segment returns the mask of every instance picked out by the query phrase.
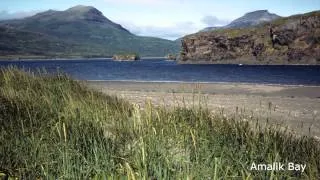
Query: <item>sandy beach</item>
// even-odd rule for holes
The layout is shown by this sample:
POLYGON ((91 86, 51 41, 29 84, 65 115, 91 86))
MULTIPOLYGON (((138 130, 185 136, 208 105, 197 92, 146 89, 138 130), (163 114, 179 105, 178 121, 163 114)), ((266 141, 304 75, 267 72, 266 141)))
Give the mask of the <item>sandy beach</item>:
POLYGON ((119 81, 84 81, 85 84, 92 88, 111 95, 116 95, 124 98, 133 103, 137 104, 143 108, 146 102, 150 102, 155 105, 163 105, 168 107, 177 106, 196 106, 201 105, 207 107, 214 113, 230 118, 234 117, 258 123, 262 125, 268 123, 274 125, 279 125, 283 127, 287 127, 289 131, 300 134, 320 137, 320 86, 298 86, 276 85, 247 84, 233 83, 191 83, 169 82, 141 82, 119 81))

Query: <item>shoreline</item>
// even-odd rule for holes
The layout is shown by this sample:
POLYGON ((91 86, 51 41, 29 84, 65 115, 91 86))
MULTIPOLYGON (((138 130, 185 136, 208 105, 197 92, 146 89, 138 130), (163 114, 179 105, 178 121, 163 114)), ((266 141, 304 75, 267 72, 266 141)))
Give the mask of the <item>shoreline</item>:
POLYGON ((243 83, 210 83, 188 82, 156 82, 134 81, 79 81, 85 84, 97 87, 103 88, 107 88, 113 90, 125 91, 150 92, 163 92, 188 93, 192 93, 217 94, 232 95, 236 94, 245 95, 271 96, 274 97, 278 96, 283 97, 305 97, 317 99, 320 99, 320 86, 296 85, 277 85, 273 84, 243 83))
POLYGON ((96 90, 109 95, 114 95, 125 99, 132 103, 137 104, 142 108, 149 102, 155 106, 176 107, 192 107, 200 105, 208 109, 215 114, 219 114, 228 117, 239 117, 247 121, 256 122, 256 119, 259 119, 259 124, 263 125, 267 123, 284 127, 288 127, 290 131, 296 132, 303 135, 320 137, 320 86, 310 87, 312 86, 286 86, 272 85, 250 84, 228 83, 223 84, 213 83, 208 84, 190 83, 159 83, 111 81, 80 81, 89 88, 96 90))
POLYGON ((320 87, 320 83, 319 85, 298 84, 279 84, 263 83, 259 83, 241 82, 216 82, 192 81, 157 81, 139 80, 78 80, 76 81, 85 82, 99 82, 103 83, 103 82, 126 83, 157 83, 180 84, 208 84, 227 85, 255 85, 272 86, 291 87, 320 87))
POLYGON ((201 62, 203 61, 195 62, 185 62, 177 61, 177 64, 182 65, 193 65, 191 64, 200 65, 230 65, 247 66, 320 66, 320 63, 308 64, 300 63, 302 64, 296 63, 291 63, 293 64, 285 63, 276 63, 272 64, 262 63, 252 63, 230 62, 228 63, 224 62, 218 63, 220 62, 201 62))
MULTIPOLYGON (((173 60, 169 60, 165 57, 155 57, 151 56, 153 57, 140 57, 139 61, 140 60, 151 60, 162 59, 160 60, 174 61, 179 65, 225 65, 246 66, 320 66, 320 63, 304 64, 306 63, 270 63, 272 64, 264 63, 256 63, 248 62, 250 63, 242 62, 237 60, 231 61, 212 62, 204 61, 193 61, 187 60, 189 61, 173 60)), ((69 61, 76 60, 102 60, 106 59, 109 60, 113 60, 112 56, 106 57, 73 57, 49 58, 38 56, 40 57, 34 56, 18 58, 20 57, 8 57, 0 56, 0 62, 3 61, 10 61, 14 62, 25 61, 49 61, 51 60, 56 61, 54 60, 61 61, 66 61, 71 60, 69 61)))
POLYGON ((269 58, 271 61, 258 61, 250 57, 244 58, 238 57, 240 58, 232 59, 227 59, 214 61, 210 61, 201 59, 193 60, 195 59, 183 60, 178 60, 177 63, 182 65, 185 64, 228 64, 246 66, 244 65, 259 66, 264 66, 271 65, 269 66, 280 65, 288 65, 288 66, 292 65, 296 66, 294 65, 319 66, 320 64, 320 62, 302 62, 294 61, 296 62, 282 61, 281 62, 273 61, 272 60, 272 59, 276 59, 278 57, 269 58))
POLYGON ((80 61, 96 59, 97 60, 106 60, 104 59, 110 60, 108 59, 112 60, 113 59, 108 57, 104 58, 88 58, 81 57, 77 58, 50 58, 46 59, 46 58, 33 59, 29 58, 23 59, 1 59, 0 57, 0 62, 3 61, 17 62, 24 61, 52 61, 50 60, 55 61, 78 61, 78 60, 80 61))
MULTIPOLYGON (((4 57, 0 57, 0 62, 3 61, 12 61, 16 62, 21 61, 40 61, 57 60, 90 60, 94 59, 99 60, 105 60, 103 59, 113 60, 112 56, 110 57, 77 57, 53 58, 37 57, 33 57, 27 58, 29 57, 21 58, 16 58, 10 57, 6 58, 4 57)), ((157 59, 167 59, 164 57, 141 57, 140 60, 157 59)))

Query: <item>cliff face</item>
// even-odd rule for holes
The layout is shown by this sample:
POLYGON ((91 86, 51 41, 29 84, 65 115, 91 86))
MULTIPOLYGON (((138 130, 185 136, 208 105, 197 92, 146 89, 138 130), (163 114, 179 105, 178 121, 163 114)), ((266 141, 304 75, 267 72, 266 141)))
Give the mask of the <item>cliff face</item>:
POLYGON ((182 41, 182 48, 180 56, 180 62, 197 63, 227 63, 260 64, 320 64, 320 11, 305 14, 293 16, 286 18, 281 18, 270 23, 272 27, 274 36, 270 36, 269 23, 267 24, 254 27, 241 29, 223 29, 210 32, 202 32, 184 37, 182 41), (273 39, 274 45, 273 47, 272 39, 273 39))

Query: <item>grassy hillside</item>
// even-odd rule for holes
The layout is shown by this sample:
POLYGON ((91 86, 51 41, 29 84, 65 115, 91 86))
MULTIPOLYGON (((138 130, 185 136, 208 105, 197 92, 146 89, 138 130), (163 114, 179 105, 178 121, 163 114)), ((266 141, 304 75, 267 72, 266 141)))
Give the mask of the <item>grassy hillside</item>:
POLYGON ((169 53, 177 53, 180 45, 172 41, 158 38, 137 36, 131 33, 120 25, 115 23, 108 19, 99 11, 93 7, 81 6, 77 6, 64 11, 55 11, 51 10, 43 12, 27 18, 16 20, 9 20, 0 22, 1 29, 10 29, 11 32, 17 32, 9 34, 7 30, 0 31, 0 37, 6 37, 11 36, 10 40, 3 44, 0 50, 0 54, 35 54, 34 51, 38 53, 50 56, 57 56, 61 55, 66 56, 111 56, 118 53, 125 52, 134 52, 138 53, 142 56, 164 56, 169 53), (57 46, 47 46, 47 41, 51 42, 55 42, 59 44, 65 44, 68 48, 61 48, 57 46), (24 37, 19 36, 20 31, 27 32, 32 35, 24 37), (46 42, 40 40, 35 34, 39 34, 42 36, 46 36, 46 42), (15 47, 14 51, 5 51, 11 47, 15 47), (20 41, 29 41, 29 44, 24 44, 20 41), (20 46, 23 46, 23 50, 19 49, 20 46))
MULTIPOLYGON (((9 28, 4 27, 0 27, 0 55, 17 55, 21 54, 25 55, 50 56, 58 56, 63 54, 68 52, 72 52, 72 49, 77 46, 74 44, 62 42, 58 39, 41 33, 37 33, 9 28)), ((81 47, 76 47, 79 48, 81 47)))
POLYGON ((50 76, 44 72, 40 73, 29 73, 13 68, 0 70, 0 176, 6 176, 30 179, 76 179, 101 178, 154 179, 232 179, 250 179, 254 177, 260 179, 296 177, 300 179, 320 179, 320 150, 319 141, 308 137, 295 137, 291 134, 272 128, 262 128, 248 122, 225 118, 217 114, 212 114, 204 107, 195 106, 191 109, 176 107, 169 109, 162 107, 157 108, 148 103, 143 110, 138 107, 116 97, 107 96, 89 89, 75 81, 63 75, 50 76), (284 163, 291 162, 307 164, 306 172, 290 171, 249 171, 252 162, 261 163, 280 162, 284 163))

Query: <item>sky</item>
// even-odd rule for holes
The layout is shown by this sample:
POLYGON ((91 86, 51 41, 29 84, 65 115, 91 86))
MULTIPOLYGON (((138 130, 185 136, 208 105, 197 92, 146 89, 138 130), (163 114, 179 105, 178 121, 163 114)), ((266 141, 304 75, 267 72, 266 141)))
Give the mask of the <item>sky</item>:
POLYGON ((4 19, 21 18, 33 15, 39 12, 51 9, 56 10, 64 10, 77 5, 86 5, 95 7, 99 10, 109 19, 116 23, 120 24, 133 33, 137 35, 158 37, 173 40, 188 34, 194 33, 206 27, 226 25, 233 20, 244 15, 245 13, 257 10, 267 10, 272 13, 275 13, 281 16, 289 16, 295 14, 304 13, 320 9, 320 0, 225 0, 221 1, 217 0, 2 0, 0 3, 0 19, 4 19))

